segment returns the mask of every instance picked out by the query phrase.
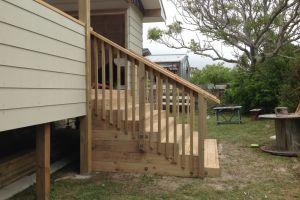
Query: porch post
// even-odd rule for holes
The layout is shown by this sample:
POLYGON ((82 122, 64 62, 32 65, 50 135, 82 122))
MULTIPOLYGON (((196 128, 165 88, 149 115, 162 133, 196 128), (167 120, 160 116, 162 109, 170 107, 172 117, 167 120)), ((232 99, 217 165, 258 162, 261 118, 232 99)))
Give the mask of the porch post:
POLYGON ((86 116, 82 117, 80 121, 80 174, 87 174, 91 172, 92 154, 92 126, 91 103, 91 46, 90 23, 90 0, 78 0, 79 10, 79 20, 85 23, 86 45, 86 116))
POLYGON ((36 138, 36 191, 37 199, 40 200, 46 200, 50 199, 50 125, 49 123, 47 124, 41 125, 37 127, 36 138))

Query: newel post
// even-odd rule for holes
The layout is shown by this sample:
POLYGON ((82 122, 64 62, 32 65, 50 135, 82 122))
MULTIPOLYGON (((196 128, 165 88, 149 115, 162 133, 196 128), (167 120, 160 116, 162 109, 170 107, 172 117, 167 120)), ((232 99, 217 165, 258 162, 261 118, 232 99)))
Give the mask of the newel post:
POLYGON ((85 66, 86 74, 86 115, 80 119, 80 174, 87 174, 91 172, 92 158, 92 127, 91 94, 91 40, 90 27, 91 23, 90 12, 90 0, 78 0, 79 10, 79 20, 85 23, 85 32, 86 38, 85 36, 86 50, 86 68, 85 66))

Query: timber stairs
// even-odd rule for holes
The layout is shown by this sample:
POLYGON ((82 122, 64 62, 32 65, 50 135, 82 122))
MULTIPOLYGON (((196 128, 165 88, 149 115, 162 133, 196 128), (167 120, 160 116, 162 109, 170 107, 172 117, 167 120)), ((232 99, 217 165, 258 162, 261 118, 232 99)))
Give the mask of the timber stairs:
POLYGON ((94 87, 98 82, 101 86, 93 88, 91 97, 93 120, 92 129, 92 170, 94 171, 146 173, 187 177, 220 176, 217 143, 216 139, 207 139, 207 101, 220 102, 214 96, 157 65, 125 49, 96 33, 92 32, 93 65, 94 71, 98 70, 102 73, 93 73, 92 82, 94 87))

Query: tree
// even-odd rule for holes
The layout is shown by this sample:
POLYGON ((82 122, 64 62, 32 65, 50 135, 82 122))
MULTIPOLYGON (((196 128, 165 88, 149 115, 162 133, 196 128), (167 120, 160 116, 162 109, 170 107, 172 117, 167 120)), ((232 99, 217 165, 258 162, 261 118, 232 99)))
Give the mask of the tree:
MULTIPOLYGON (((150 29, 148 32, 148 38, 154 40, 167 46, 173 48, 182 49, 180 48, 189 49, 196 54, 208 57, 214 60, 224 61, 230 63, 239 63, 241 55, 248 59, 246 61, 249 68, 254 71, 257 64, 261 63, 267 58, 279 55, 280 49, 285 45, 292 43, 299 45, 300 33, 300 0, 169 0, 175 5, 180 17, 176 19, 173 24, 168 25, 166 30, 162 30, 157 28, 150 29), (220 41, 223 45, 233 47, 235 53, 233 58, 225 57, 219 47, 215 46, 214 41, 220 41), (187 40, 185 36, 188 31, 194 34, 193 38, 187 40)), ((299 51, 299 47, 295 51, 299 51)))
POLYGON ((215 85, 217 84, 228 83, 231 81, 232 77, 232 71, 231 69, 224 66, 223 63, 218 63, 220 64, 207 65, 202 69, 193 72, 191 78, 191 82, 198 85, 203 84, 208 84, 210 83, 215 85))
POLYGON ((300 53, 293 53, 296 47, 293 45, 286 45, 279 51, 283 56, 277 56, 270 58, 268 58, 263 62, 257 65, 257 70, 252 73, 247 72, 245 69, 237 66, 237 69, 233 71, 233 77, 230 88, 226 90, 223 97, 226 104, 235 104, 243 106, 243 111, 246 112, 253 108, 263 108, 265 112, 274 112, 274 107, 279 106, 287 106, 291 112, 294 112, 300 100, 300 53), (290 57, 295 57, 295 59, 287 59, 290 57))

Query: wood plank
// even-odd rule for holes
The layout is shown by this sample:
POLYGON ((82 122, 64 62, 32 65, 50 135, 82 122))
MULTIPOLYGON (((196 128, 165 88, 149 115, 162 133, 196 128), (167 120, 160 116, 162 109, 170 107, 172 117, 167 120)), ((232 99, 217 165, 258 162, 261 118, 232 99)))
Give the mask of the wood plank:
POLYGON ((112 105, 113 107, 112 103, 113 95, 112 97, 113 83, 113 53, 112 46, 109 46, 109 84, 110 96, 109 100, 110 98, 110 124, 113 125, 113 120, 112 105))
POLYGON ((220 100, 216 97, 208 92, 207 92, 199 87, 180 77, 171 72, 157 64, 156 64, 133 52, 124 48, 108 39, 101 35, 93 31, 91 33, 95 36, 104 41, 108 43, 126 54, 131 57, 143 63, 151 68, 156 72, 163 74, 171 79, 176 82, 194 91, 195 92, 200 94, 210 100, 217 103, 220 103, 220 100))
POLYGON ((217 140, 213 139, 205 139, 204 144, 204 168, 206 172, 209 177, 216 177, 220 176, 221 172, 220 170, 218 153, 217 144, 217 140))
POLYGON ((91 38, 90 27, 91 23, 90 18, 90 0, 84 0, 79 2, 79 20, 85 23, 85 40, 86 48, 85 52, 86 70, 86 116, 80 119, 80 171, 83 175, 91 172, 92 155, 92 128, 91 95, 91 38))
POLYGON ((175 82, 173 85, 173 104, 172 109, 173 107, 174 124, 174 143, 177 145, 174 145, 173 154, 174 152, 173 158, 173 162, 176 163, 178 162, 178 157, 179 151, 177 143, 178 138, 177 135, 177 122, 178 118, 177 116, 179 112, 178 107, 178 90, 177 85, 175 82))
POLYGON ((194 158, 193 160, 194 151, 193 153, 194 147, 194 131, 195 109, 195 99, 194 95, 192 91, 191 90, 189 94, 190 104, 190 117, 189 115, 190 121, 189 120, 190 128, 190 155, 189 153, 191 159, 190 160, 190 164, 191 168, 190 169, 191 173, 194 173, 194 158))
POLYGON ((162 109, 162 100, 163 96, 162 91, 162 81, 161 74, 158 74, 157 78, 158 84, 158 143, 157 150, 158 154, 161 154, 162 153, 161 149, 162 149, 161 141, 162 125, 161 126, 162 120, 162 115, 161 117, 162 109))
POLYGON ((152 148, 151 144, 153 132, 154 120, 153 114, 154 108, 154 96, 153 92, 154 92, 153 88, 154 82, 153 70, 151 68, 149 72, 150 84, 150 95, 149 99, 150 105, 150 129, 149 140, 150 148, 152 148))
MULTIPOLYGON (((132 96, 132 105, 135 105, 136 103, 136 82, 135 65, 135 60, 133 59, 131 59, 131 78, 132 82, 131 86, 132 96)), ((134 106, 132 106, 132 111, 131 109, 132 117, 132 138, 135 139, 136 137, 136 131, 135 127, 136 127, 135 123, 136 121, 135 117, 136 109, 135 111, 136 107, 134 106)))
MULTIPOLYGON (((169 79, 167 78, 165 79, 166 93, 166 116, 165 121, 166 119, 166 124, 169 124, 170 110, 170 86, 169 79)), ((166 126, 166 144, 169 144, 170 140, 169 142, 170 136, 170 130, 169 126, 166 126)), ((171 153, 170 151, 169 153, 170 149, 166 148, 165 147, 166 152, 165 153, 166 158, 169 158, 171 153)))
POLYGON ((99 62, 98 55, 99 55, 98 48, 98 40, 99 39, 95 38, 93 40, 93 44, 94 60, 94 76, 95 82, 94 80, 95 90, 95 94, 94 109, 94 113, 97 117, 98 115, 98 81, 99 83, 98 78, 99 80, 98 73, 99 62))
POLYGON ((184 168, 185 168, 185 142, 186 144, 185 138, 186 140, 185 131, 185 88, 183 85, 181 89, 182 99, 181 97, 182 101, 181 103, 182 105, 182 117, 181 115, 182 121, 182 135, 181 139, 182 145, 182 150, 181 163, 181 167, 184 168))
POLYGON ((45 200, 50 199, 50 124, 43 124, 45 125, 41 125, 37 128, 36 139, 36 187, 37 199, 45 200))
POLYGON ((101 49, 102 63, 102 67, 101 65, 102 69, 102 119, 105 120, 106 118, 106 110, 105 103, 104 103, 106 99, 106 62, 105 58, 106 60, 105 49, 105 44, 102 40, 101 45, 101 49))
POLYGON ((198 155, 199 159, 198 164, 198 172, 200 177, 204 177, 205 176, 204 165, 205 158, 204 157, 204 147, 205 131, 204 122, 204 118, 206 118, 205 111, 205 101, 203 97, 199 94, 198 95, 198 114, 199 112, 198 121, 198 155))
POLYGON ((146 88, 146 79, 145 75, 146 75, 145 67, 144 63, 140 62, 139 63, 138 73, 139 81, 139 142, 140 140, 139 146, 140 150, 144 151, 145 150, 144 148, 146 140, 145 129, 145 106, 146 100, 145 102, 146 88))
POLYGON ((121 69, 120 62, 120 52, 121 51, 117 50, 117 61, 118 59, 117 66, 117 106, 118 110, 117 123, 117 128, 120 129, 121 125, 121 102, 119 101, 121 101, 120 97, 121 98, 120 90, 121 84, 121 71, 120 67, 121 69))
POLYGON ((64 17, 65 17, 78 24, 83 26, 85 25, 82 21, 78 20, 72 16, 67 14, 68 13, 66 13, 47 3, 43 0, 34 0, 37 2, 49 9, 63 16, 64 17))
POLYGON ((128 65, 128 61, 129 63, 128 58, 126 54, 124 55, 125 63, 125 133, 127 136, 128 132, 128 117, 127 119, 128 113, 128 102, 129 104, 128 99, 129 99, 128 90, 129 85, 128 84, 128 69, 129 71, 128 65))

